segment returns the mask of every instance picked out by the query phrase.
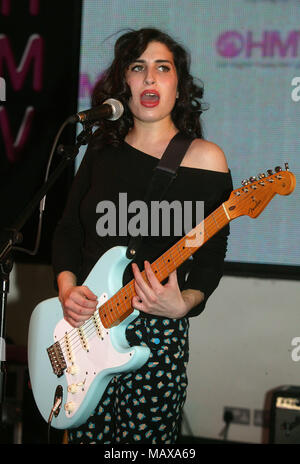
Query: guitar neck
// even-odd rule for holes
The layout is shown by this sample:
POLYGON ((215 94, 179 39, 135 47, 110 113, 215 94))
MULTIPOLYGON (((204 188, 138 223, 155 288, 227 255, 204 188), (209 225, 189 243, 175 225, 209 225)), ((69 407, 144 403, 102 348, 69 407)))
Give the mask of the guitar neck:
MULTIPOLYGON (((192 256, 198 249, 227 224, 230 222, 224 203, 198 225, 176 243, 168 250, 151 264, 151 267, 158 280, 161 282, 169 276, 169 274, 179 267, 184 262, 192 256)), ((133 309, 131 305, 131 298, 136 295, 134 284, 134 278, 121 289, 105 303, 99 309, 99 314, 104 327, 109 328, 119 324, 124 319, 132 313, 133 309)), ((142 271, 143 278, 147 282, 145 271, 142 271)))

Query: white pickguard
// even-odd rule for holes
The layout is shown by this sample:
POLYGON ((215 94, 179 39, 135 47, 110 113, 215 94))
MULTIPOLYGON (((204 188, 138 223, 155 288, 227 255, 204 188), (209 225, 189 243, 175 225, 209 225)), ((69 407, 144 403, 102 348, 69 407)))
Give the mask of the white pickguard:
MULTIPOLYGON (((64 318, 59 322, 54 331, 54 341, 65 339, 64 348, 64 354, 67 365, 65 376, 67 380, 68 390, 65 404, 69 406, 64 410, 68 417, 72 417, 77 411, 83 401, 85 396, 97 374, 105 369, 117 367, 127 363, 133 354, 133 350, 123 353, 116 351, 112 343, 110 335, 111 330, 105 329, 101 322, 97 310, 93 320, 89 320, 79 329, 74 329, 64 318), (95 317, 96 323, 94 322, 95 317)), ((106 295, 102 295, 99 299, 100 305, 104 303, 106 295)))

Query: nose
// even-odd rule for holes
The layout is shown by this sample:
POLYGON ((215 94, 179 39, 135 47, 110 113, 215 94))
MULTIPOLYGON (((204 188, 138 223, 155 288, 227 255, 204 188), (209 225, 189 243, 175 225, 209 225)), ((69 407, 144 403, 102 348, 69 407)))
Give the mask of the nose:
POLYGON ((148 69, 145 76, 144 82, 146 85, 150 85, 155 83, 155 77, 153 71, 150 69, 148 69))

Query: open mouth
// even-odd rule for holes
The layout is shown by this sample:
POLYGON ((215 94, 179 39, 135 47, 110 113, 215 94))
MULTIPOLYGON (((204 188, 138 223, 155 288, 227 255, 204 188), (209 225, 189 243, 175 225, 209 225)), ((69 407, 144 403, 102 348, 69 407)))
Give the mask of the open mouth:
POLYGON ((143 92, 142 93, 140 97, 141 104, 146 107, 153 107, 158 105, 159 104, 160 96, 158 92, 154 90, 147 90, 143 92))

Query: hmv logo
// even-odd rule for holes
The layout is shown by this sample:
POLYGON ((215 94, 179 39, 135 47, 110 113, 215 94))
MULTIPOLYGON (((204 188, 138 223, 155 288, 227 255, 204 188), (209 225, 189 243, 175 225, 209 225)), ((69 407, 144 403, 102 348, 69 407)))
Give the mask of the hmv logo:
POLYGON ((0 101, 6 101, 6 83, 4 78, 0 77, 0 101))
POLYGON ((238 57, 243 58, 261 57, 262 58, 271 58, 275 57, 280 58, 296 58, 300 56, 300 30, 292 30, 286 33, 278 30, 266 30, 259 33, 255 33, 252 31, 247 31, 243 32, 235 30, 231 30, 220 34, 216 42, 216 49, 218 54, 222 57, 229 59, 238 57))

